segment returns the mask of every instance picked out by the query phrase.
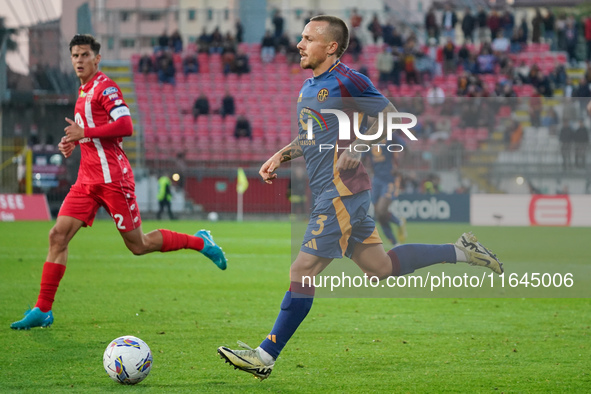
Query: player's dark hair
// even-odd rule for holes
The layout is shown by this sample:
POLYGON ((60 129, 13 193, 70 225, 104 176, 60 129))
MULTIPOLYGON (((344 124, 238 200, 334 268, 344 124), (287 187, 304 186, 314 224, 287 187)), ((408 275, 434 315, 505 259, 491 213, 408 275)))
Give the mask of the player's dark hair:
POLYGON ((98 55, 100 51, 101 45, 92 35, 88 34, 77 34, 70 40, 69 48, 71 53, 73 46, 86 45, 90 45, 91 50, 93 51, 95 55, 98 55))
POLYGON ((327 30, 333 40, 337 42, 338 46, 335 55, 339 58, 343 55, 347 48, 349 44, 349 31, 348 27, 345 22, 341 19, 335 16, 323 15, 319 15, 311 18, 310 21, 327 22, 329 25, 327 30))

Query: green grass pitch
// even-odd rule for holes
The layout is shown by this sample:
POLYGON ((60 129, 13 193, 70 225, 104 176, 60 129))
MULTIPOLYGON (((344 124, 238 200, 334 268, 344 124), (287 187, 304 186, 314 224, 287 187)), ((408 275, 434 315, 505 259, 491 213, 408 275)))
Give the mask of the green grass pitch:
MULTIPOLYGON (((47 245, 47 234, 53 223, 0 223, 0 393, 9 392, 298 392, 588 392, 591 388, 591 302, 589 298, 527 298, 490 298, 317 298, 308 317, 279 358, 269 379, 261 382, 224 364, 215 352, 219 345, 235 346, 238 339, 256 347, 271 329, 289 280, 291 225, 277 222, 212 223, 145 221, 144 231, 161 227, 189 233, 208 227, 229 258, 228 270, 222 272, 197 252, 183 251, 137 257, 127 251, 111 221, 97 221, 92 229, 82 229, 70 245, 68 267, 54 305, 55 323, 51 328, 17 332, 9 329, 10 322, 20 319, 27 306, 35 303, 47 245), (146 341, 154 353, 154 365, 148 378, 137 386, 127 387, 112 382, 102 368, 102 354, 108 342, 121 335, 135 335, 146 341)), ((464 231, 471 229, 504 260, 506 272, 548 270, 557 267, 576 272, 575 280, 589 289, 589 229, 471 227, 465 224, 438 225, 409 224, 409 242, 437 243, 452 242, 464 231)), ((484 272, 478 268, 444 265, 446 272, 457 274, 484 272)))

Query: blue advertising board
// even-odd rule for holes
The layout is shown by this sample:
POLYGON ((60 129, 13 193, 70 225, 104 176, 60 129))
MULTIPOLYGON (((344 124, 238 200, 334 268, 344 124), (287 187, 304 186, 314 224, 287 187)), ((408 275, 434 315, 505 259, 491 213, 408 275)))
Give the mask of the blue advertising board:
POLYGON ((399 217, 403 217, 410 222, 470 222, 470 194, 400 194, 393 202, 390 209, 393 213, 399 217))

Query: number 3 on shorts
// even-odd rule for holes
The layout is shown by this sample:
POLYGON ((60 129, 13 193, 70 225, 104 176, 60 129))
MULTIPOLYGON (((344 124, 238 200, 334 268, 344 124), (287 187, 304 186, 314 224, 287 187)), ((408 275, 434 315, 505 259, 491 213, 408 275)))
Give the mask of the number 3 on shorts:
POLYGON ((313 235, 317 235, 321 234, 324 229, 324 221, 328 220, 326 215, 318 215, 318 219, 316 222, 319 226, 319 228, 320 229, 311 231, 311 232, 313 235))
POLYGON ((120 214, 116 214, 112 217, 116 220, 116 224, 117 228, 121 230, 125 230, 126 228, 127 227, 123 225, 123 221, 124 219, 122 215, 120 214))

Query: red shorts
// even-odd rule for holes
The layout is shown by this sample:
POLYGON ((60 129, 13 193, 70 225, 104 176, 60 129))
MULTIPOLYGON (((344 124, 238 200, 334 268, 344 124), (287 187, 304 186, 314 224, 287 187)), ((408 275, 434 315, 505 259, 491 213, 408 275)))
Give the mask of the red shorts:
POLYGON ((126 232, 131 231, 137 228, 141 225, 141 218, 134 191, 135 185, 133 181, 117 181, 107 184, 74 184, 65 198, 59 211, 58 216, 69 216, 80 220, 84 222, 84 226, 91 226, 98 210, 102 206, 111 216, 120 232, 126 232))

